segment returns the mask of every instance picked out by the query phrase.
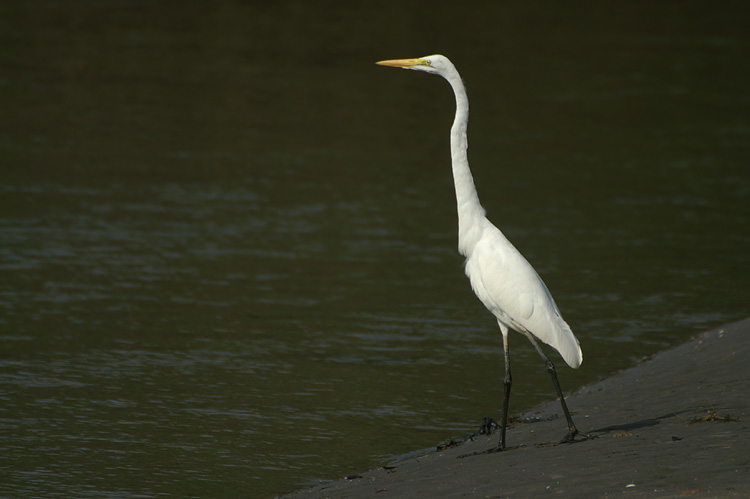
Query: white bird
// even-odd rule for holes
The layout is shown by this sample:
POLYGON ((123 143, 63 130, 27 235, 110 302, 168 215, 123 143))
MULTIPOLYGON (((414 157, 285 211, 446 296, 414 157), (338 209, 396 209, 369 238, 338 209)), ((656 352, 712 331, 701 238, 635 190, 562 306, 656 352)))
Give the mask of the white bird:
POLYGON ((467 158, 467 130, 469 109, 466 91, 459 73, 449 59, 441 55, 431 55, 420 58, 378 61, 379 65, 415 70, 439 75, 446 79, 454 91, 456 103, 456 111, 450 137, 452 166, 458 213, 458 251, 466 257, 465 271, 478 298, 495 317, 502 332, 505 364, 504 395, 500 440, 496 450, 504 450, 510 391, 512 382, 508 342, 508 330, 512 329, 526 336, 543 359, 552 379, 570 430, 562 442, 571 442, 576 435, 590 437, 578 431, 569 413, 553 364, 544 353, 537 339, 556 349, 571 368, 579 368, 583 359, 579 342, 562 316, 549 291, 534 269, 498 228, 487 219, 479 200, 467 158))

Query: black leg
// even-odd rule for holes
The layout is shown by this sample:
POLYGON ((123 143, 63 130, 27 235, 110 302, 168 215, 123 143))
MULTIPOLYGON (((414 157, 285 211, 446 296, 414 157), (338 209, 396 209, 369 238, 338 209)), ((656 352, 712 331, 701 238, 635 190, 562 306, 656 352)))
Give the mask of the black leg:
POLYGON ((575 436, 579 434, 587 438, 592 438, 588 435, 580 434, 573 421, 564 398, 562 390, 559 383, 553 363, 549 360, 532 334, 526 330, 524 333, 533 345, 544 361, 547 370, 551 376, 565 416, 566 418, 569 430, 568 435, 561 442, 572 442, 575 436))
POLYGON ((504 389, 504 396, 501 423, 501 432, 500 441, 497 448, 500 451, 505 450, 506 446, 506 430, 508 419, 508 412, 509 402, 512 380, 510 364, 508 339, 508 335, 506 331, 503 331, 503 342, 505 366, 504 389))

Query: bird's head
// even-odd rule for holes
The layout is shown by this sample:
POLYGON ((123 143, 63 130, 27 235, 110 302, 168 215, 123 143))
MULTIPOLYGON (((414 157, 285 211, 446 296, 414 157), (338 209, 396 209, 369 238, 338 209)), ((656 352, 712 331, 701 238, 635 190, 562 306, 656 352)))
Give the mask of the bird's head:
POLYGON ((449 59, 442 55, 437 54, 419 58, 407 59, 398 59, 378 61, 376 64, 386 66, 422 71, 434 74, 446 75, 450 71, 455 69, 449 59))

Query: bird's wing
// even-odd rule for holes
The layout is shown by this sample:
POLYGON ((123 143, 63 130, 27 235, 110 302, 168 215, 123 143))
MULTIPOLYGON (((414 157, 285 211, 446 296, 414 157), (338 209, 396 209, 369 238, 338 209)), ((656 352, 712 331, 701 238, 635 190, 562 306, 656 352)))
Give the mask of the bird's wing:
POLYGON ((466 271, 475 292, 484 305, 503 323, 516 330, 526 330, 561 353, 569 365, 578 367, 582 359, 578 343, 570 328, 563 319, 548 289, 534 269, 498 229, 488 222, 487 226, 466 262, 466 271))
POLYGON ((532 267, 499 230, 486 230, 467 260, 466 269, 474 290, 480 299, 491 312, 507 317, 513 322, 524 326, 534 316, 535 310, 540 306, 548 306, 554 303, 546 288, 532 267))

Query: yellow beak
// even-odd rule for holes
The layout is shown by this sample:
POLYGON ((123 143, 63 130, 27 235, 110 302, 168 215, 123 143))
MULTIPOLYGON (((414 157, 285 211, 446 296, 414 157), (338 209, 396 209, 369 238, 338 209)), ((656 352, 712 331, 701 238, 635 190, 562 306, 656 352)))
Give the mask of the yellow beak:
POLYGON ((376 64, 386 66, 404 68, 411 68, 415 66, 422 65, 429 65, 429 62, 419 58, 414 58, 412 59, 400 59, 384 60, 376 62, 376 64))

